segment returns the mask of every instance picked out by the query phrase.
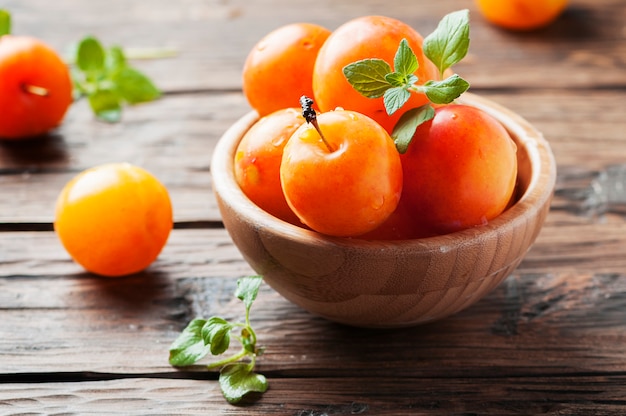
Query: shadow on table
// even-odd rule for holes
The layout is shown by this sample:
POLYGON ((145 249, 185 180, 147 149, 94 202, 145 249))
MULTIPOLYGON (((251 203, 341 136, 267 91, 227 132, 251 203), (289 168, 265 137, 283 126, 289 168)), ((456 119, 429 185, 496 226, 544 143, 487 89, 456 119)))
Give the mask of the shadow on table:
POLYGON ((67 144, 62 136, 55 134, 50 134, 26 140, 0 140, 0 170, 7 170, 42 169, 48 166, 68 163, 69 155, 67 144))
POLYGON ((144 316, 153 314, 158 311, 162 313, 164 309, 164 300, 171 298, 173 282, 167 274, 154 271, 147 270, 133 275, 116 278, 100 277, 89 275, 92 279, 93 285, 97 286, 96 290, 92 290, 87 293, 98 298, 85 299, 86 302, 101 305, 105 308, 117 311, 140 318, 144 316))

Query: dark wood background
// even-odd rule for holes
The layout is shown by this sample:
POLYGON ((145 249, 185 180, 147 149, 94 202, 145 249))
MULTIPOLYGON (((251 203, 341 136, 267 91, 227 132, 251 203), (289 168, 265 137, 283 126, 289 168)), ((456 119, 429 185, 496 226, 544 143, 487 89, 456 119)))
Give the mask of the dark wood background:
POLYGON ((84 100, 73 105, 63 125, 42 141, 0 144, 0 414, 218 414, 241 415, 281 414, 302 416, 431 414, 438 415, 626 415, 626 71, 626 3, 622 0, 571 0, 569 9, 550 27, 531 33, 510 33, 486 24, 470 1, 452 0, 432 2, 381 1, 221 0, 148 1, 6 0, 2 5, 14 14, 14 33, 38 36, 65 54, 82 36, 92 33, 108 45, 120 44, 132 55, 156 49, 172 52, 169 58, 132 61, 166 92, 159 101, 126 109, 121 123, 111 125, 95 121, 84 100), (267 32, 287 22, 312 21, 332 29, 352 17, 367 14, 383 14, 400 18, 427 35, 445 13, 469 6, 472 14, 471 54, 455 69, 472 84, 471 90, 516 111, 543 132, 552 146, 558 165, 557 189, 551 212, 537 242, 519 268, 487 298, 459 314, 439 322, 403 330, 377 331, 341 327, 301 311, 264 286, 253 309, 252 321, 267 352, 260 360, 258 370, 270 379, 270 391, 243 406, 231 406, 221 397, 216 374, 198 366, 182 372, 167 365, 168 346, 190 319, 198 315, 242 316, 241 304, 233 299, 236 278, 252 273, 223 228, 211 190, 210 161, 213 146, 230 124, 250 110, 241 92, 241 68, 248 51, 267 32), (176 227, 159 259, 143 274, 115 280, 90 276, 70 260, 52 231, 53 204, 64 183, 83 169, 110 161, 128 161, 147 168, 168 186, 174 205, 176 227))

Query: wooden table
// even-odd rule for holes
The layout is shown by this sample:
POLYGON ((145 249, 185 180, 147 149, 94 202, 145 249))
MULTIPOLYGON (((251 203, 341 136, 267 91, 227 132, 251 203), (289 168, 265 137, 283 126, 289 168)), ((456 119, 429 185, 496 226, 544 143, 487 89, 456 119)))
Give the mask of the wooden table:
POLYGON ((568 11, 551 27, 532 33, 509 33, 485 24, 472 3, 459 0, 423 2, 362 0, 344 2, 291 0, 244 1, 5 0, 2 5, 13 12, 15 33, 36 35, 63 52, 84 35, 94 34, 107 45, 120 44, 129 50, 168 49, 177 52, 172 58, 135 61, 166 93, 160 101, 126 109, 121 124, 95 122, 84 100, 73 105, 63 125, 43 141, 0 144, 0 414, 102 414, 357 415, 530 415, 626 415, 626 223, 626 3, 622 0, 572 0, 568 11), (308 314, 264 286, 253 309, 253 324, 266 351, 257 369, 268 377, 271 389, 259 399, 242 406, 227 405, 219 390, 216 373, 199 366, 183 372, 168 365, 168 347, 188 321, 197 315, 241 317, 241 304, 232 297, 237 278, 252 273, 222 227, 211 189, 209 163, 213 147, 226 128, 249 109, 241 91, 240 72, 246 55, 257 39, 277 26, 296 21, 312 21, 332 28, 357 15, 382 14, 400 18, 426 35, 444 14, 467 6, 472 10, 472 42, 468 58, 455 69, 472 83, 472 90, 518 112, 547 136, 558 163, 557 189, 551 211, 537 242, 519 268, 484 300, 457 315, 433 324, 395 331, 375 331, 342 327, 308 314), (175 211, 175 229, 159 259, 143 274, 116 280, 91 276, 70 260, 52 230, 54 200, 65 182, 85 168, 112 161, 128 161, 144 167, 160 178, 170 191, 175 211))

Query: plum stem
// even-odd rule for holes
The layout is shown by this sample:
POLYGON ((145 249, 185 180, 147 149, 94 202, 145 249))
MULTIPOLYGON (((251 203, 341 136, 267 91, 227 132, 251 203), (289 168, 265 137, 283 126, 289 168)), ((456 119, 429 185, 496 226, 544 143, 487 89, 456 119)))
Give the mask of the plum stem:
POLYGON ((320 137, 330 153, 334 151, 334 149, 324 136, 321 130, 317 121, 316 113, 312 106, 314 102, 311 98, 303 95, 300 99, 300 103, 302 110, 302 114, 305 119, 307 123, 312 124, 320 136, 320 137))
POLYGON ((49 90, 43 87, 38 86, 29 84, 22 84, 22 89, 26 92, 35 95, 43 97, 47 97, 49 94, 49 90))

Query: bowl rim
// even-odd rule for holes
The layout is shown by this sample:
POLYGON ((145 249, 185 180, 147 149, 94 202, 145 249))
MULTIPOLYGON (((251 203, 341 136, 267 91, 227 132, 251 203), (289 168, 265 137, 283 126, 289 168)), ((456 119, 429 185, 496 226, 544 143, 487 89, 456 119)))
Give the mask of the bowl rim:
POLYGON ((531 166, 531 176, 526 189, 510 207, 486 224, 446 234, 409 240, 371 240, 354 237, 337 237, 325 235, 290 223, 273 216, 259 207, 246 196, 237 183, 234 172, 234 158, 237 146, 243 135, 260 118, 258 113, 253 110, 242 116, 225 131, 214 148, 210 167, 212 178, 213 191, 219 201, 230 206, 240 217, 253 224, 258 229, 268 229, 273 234, 281 234, 302 244, 328 244, 377 250, 393 246, 409 250, 414 247, 439 251, 450 245, 462 245, 467 244, 481 234, 486 239, 503 227, 524 222, 533 217, 551 201, 556 181, 556 162, 549 144, 542 134, 525 119, 507 108, 491 100, 467 91, 457 102, 479 108, 486 111, 500 121, 518 144, 524 146, 531 166))

